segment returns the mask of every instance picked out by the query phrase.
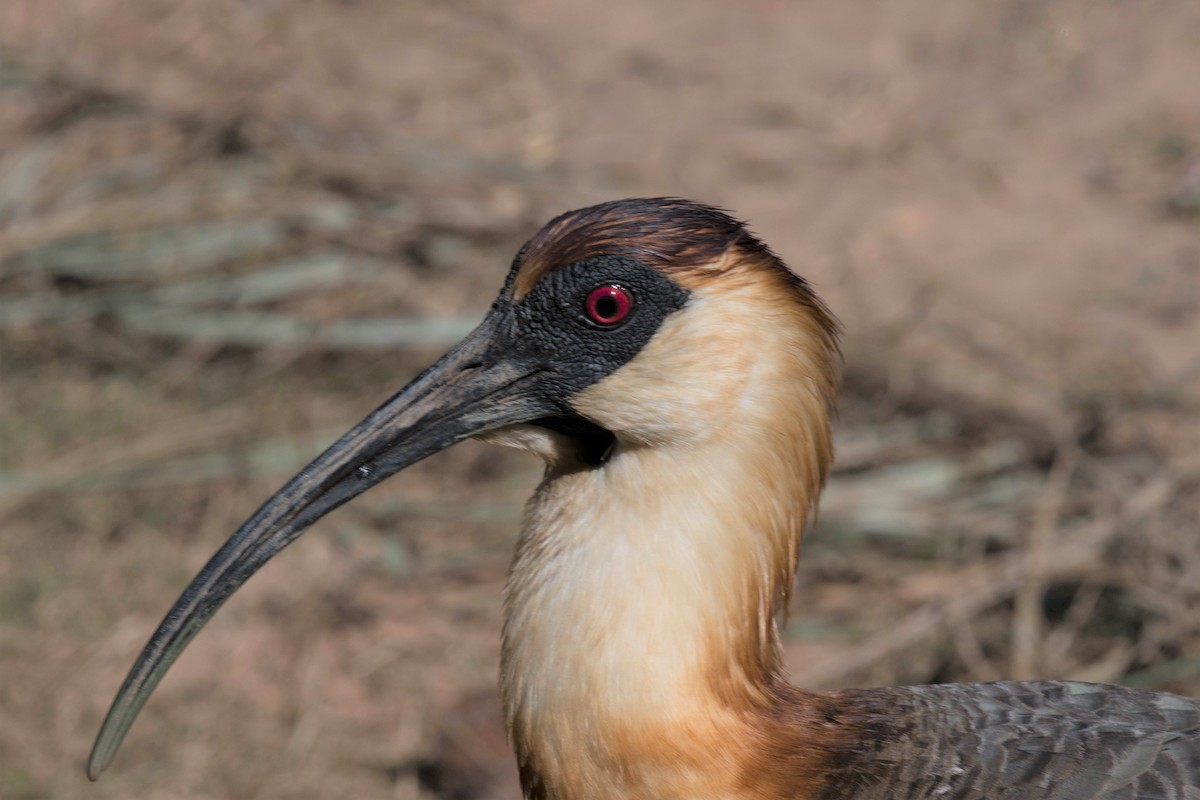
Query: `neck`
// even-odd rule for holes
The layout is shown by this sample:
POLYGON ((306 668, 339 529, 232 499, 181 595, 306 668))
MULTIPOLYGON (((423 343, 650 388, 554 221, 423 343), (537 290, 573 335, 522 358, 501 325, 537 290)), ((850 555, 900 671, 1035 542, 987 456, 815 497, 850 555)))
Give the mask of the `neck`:
POLYGON ((778 784, 779 796, 803 797, 804 781, 815 778, 821 744, 803 731, 817 698, 787 686, 779 677, 779 646, 775 618, 792 585, 799 538, 820 487, 828 449, 828 422, 823 416, 796 437, 776 436, 780 452, 768 452, 741 431, 676 452, 667 447, 621 449, 601 468, 548 475, 531 501, 509 581, 502 669, 502 691, 527 796, 568 800, 591 798, 762 797, 764 782, 778 784), (764 777, 764 749, 772 750, 785 764, 778 780, 764 777))

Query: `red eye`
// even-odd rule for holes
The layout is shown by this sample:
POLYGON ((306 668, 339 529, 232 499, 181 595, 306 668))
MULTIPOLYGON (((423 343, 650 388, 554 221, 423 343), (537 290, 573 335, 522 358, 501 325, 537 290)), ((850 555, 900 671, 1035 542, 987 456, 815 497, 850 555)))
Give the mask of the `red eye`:
POLYGON ((617 325, 625 319, 631 310, 633 303, 632 293, 624 287, 614 284, 609 284, 598 287, 590 292, 585 302, 586 313, 590 320, 598 325, 608 327, 617 325))

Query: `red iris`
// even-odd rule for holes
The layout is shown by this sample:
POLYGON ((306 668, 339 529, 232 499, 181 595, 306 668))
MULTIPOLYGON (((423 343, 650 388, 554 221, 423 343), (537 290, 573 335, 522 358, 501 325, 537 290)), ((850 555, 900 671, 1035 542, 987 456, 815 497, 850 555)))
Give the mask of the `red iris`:
POLYGON ((619 324, 626 318, 632 308, 633 300, 631 293, 624 287, 614 284, 609 284, 598 287, 590 292, 585 302, 585 308, 587 315, 591 321, 600 326, 609 327, 619 324))

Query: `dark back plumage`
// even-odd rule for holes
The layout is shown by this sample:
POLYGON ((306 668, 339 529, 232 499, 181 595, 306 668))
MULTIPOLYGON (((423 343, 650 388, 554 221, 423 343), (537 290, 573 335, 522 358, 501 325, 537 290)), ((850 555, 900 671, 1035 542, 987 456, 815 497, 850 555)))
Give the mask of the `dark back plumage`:
POLYGON ((1109 685, 1054 681, 938 685, 836 692, 862 731, 852 752, 841 765, 821 800, 1078 800, 1200 800, 1200 700, 1109 685))

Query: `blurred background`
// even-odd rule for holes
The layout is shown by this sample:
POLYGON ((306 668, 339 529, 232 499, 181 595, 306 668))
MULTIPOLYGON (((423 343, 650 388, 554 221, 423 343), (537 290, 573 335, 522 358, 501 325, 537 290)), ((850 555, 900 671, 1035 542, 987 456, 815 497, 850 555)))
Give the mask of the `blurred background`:
POLYGON ((5 0, 0 6, 0 798, 139 798, 516 797, 517 791, 494 701, 503 579, 522 504, 540 476, 530 457, 468 443, 426 461, 322 522, 233 599, 165 679, 106 777, 89 785, 82 769, 91 740, 126 669, 178 591, 231 531, 294 471, 455 341, 485 310, 519 245, 554 213, 622 195, 682 195, 731 208, 815 285, 846 324, 846 387, 837 429, 839 456, 818 527, 808 538, 785 639, 791 678, 809 687, 1040 677, 1078 678, 1200 695, 1200 6, 1191 0, 903 0, 899 2, 518 2, 350 0, 5 0))

